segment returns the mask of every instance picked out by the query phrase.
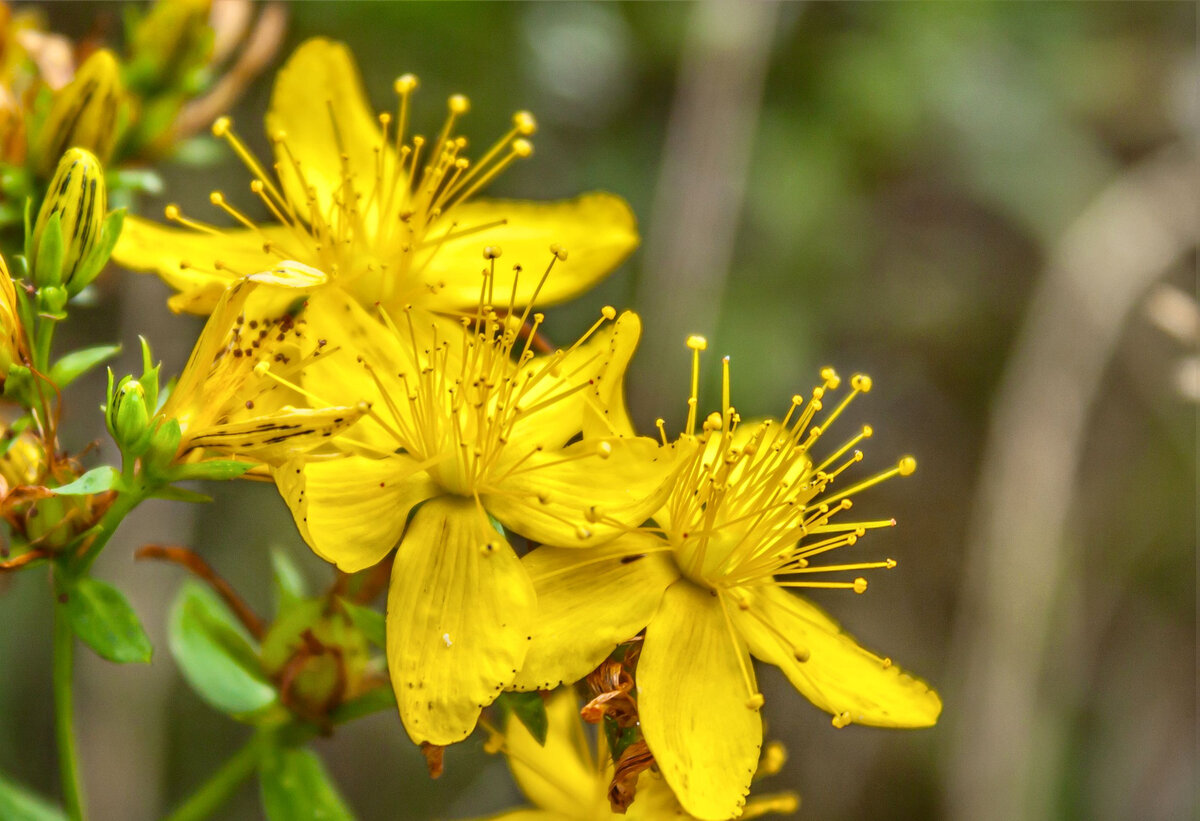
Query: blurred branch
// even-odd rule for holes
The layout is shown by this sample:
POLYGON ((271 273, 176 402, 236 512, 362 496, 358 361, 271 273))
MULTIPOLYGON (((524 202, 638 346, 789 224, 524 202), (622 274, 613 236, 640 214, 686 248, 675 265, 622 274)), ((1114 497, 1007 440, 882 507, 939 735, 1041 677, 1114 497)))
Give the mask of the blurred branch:
POLYGON ((688 333, 710 333, 715 330, 743 204, 752 145, 756 132, 771 43, 779 13, 777 3, 712 0, 695 5, 682 52, 677 94, 671 110, 635 302, 644 315, 656 317, 644 330, 636 369, 654 377, 637 379, 629 386, 634 410, 662 412, 663 396, 676 400, 681 409, 687 393, 687 372, 675 366, 688 333))
POLYGON ((1079 563, 1067 525, 1088 424, 1106 366, 1114 355, 1123 327, 1149 287, 1194 249, 1200 217, 1195 156, 1176 146, 1134 167, 1106 188, 1065 234, 1036 290, 996 398, 966 547, 964 592, 958 616, 953 668, 961 676, 957 696, 947 711, 955 726, 947 758, 950 817, 978 821, 1048 818, 1056 815, 1047 788, 1057 780, 1053 766, 1066 728, 1055 725, 1039 692, 1045 675, 1053 668, 1055 616, 1071 568, 1079 563))

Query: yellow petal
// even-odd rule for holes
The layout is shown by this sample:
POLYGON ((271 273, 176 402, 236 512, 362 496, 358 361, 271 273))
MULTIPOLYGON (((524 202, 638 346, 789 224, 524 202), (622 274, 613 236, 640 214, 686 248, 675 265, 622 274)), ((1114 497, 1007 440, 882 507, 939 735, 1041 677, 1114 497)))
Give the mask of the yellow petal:
POLYGON ((473 731, 480 712, 510 683, 524 660, 536 611, 536 597, 527 573, 509 544, 493 529, 471 500, 442 495, 419 508, 397 552, 388 597, 387 657, 390 673, 404 727, 414 742, 447 745, 463 739, 473 731))
POLYGON ((621 642, 628 640, 644 628, 658 608, 664 591, 679 575, 668 552, 664 552, 662 542, 650 535, 634 533, 618 538, 601 547, 589 549, 566 549, 540 546, 522 559, 533 581, 538 599, 538 618, 526 660, 512 686, 517 690, 552 689, 560 684, 581 680, 601 663, 621 642))
MULTIPOLYGON (((330 217, 335 197, 350 199, 350 192, 341 192, 345 173, 349 172, 355 192, 366 200, 376 177, 376 149, 381 147, 382 139, 377 119, 367 100, 353 56, 344 44, 314 37, 299 45, 277 75, 266 120, 267 135, 274 140, 283 131, 287 139, 276 143, 276 163, 285 194, 302 216, 307 211, 308 189, 312 190, 322 213, 330 217), (297 163, 303 180, 295 171, 297 163)), ((388 168, 394 167, 388 150, 388 168)))
POLYGON ((748 684, 742 670, 754 676, 744 644, 728 628, 719 598, 687 581, 678 581, 669 588, 648 627, 637 671, 639 712, 643 734, 660 770, 684 808, 699 819, 728 819, 738 814, 745 800, 757 762, 762 739, 762 722, 758 711, 748 706, 748 684))
POLYGON ((659 821, 672 818, 691 818, 680 805, 674 794, 661 775, 650 770, 646 770, 638 778, 635 798, 623 817, 629 821, 659 821))
POLYGON ((877 726, 910 728, 930 726, 936 723, 941 710, 941 702, 937 694, 924 683, 861 647, 826 614, 812 603, 772 585, 763 585, 748 590, 749 609, 734 612, 735 623, 755 656, 780 667, 792 682, 812 703, 843 721, 877 726))
POLYGON ((550 244, 560 244, 568 253, 567 259, 557 264, 537 296, 536 305, 545 306, 565 301, 589 289, 617 267, 639 244, 636 221, 628 205, 618 196, 596 191, 570 200, 545 203, 510 200, 474 200, 454 206, 425 241, 428 247, 416 256, 416 270, 423 270, 423 278, 429 285, 439 287, 438 304, 462 309, 473 308, 479 299, 483 247, 499 246, 504 254, 497 265, 494 292, 508 296, 513 290, 512 264, 520 264, 524 269, 519 278, 516 302, 520 307, 530 303, 551 257, 550 244))
POLYGON ((215 234, 184 228, 174 228, 131 216, 126 218, 112 258, 120 264, 135 271, 154 272, 181 294, 172 303, 172 309, 197 314, 210 314, 222 293, 238 277, 268 269, 278 264, 279 256, 264 252, 263 244, 269 240, 286 246, 292 232, 286 226, 262 225, 261 230, 231 229, 215 234), (220 271, 214 266, 218 260, 223 266, 220 271))
MULTIPOLYGON (((560 450, 537 452, 506 468, 498 468, 485 496, 485 506, 505 526, 537 542, 562 547, 593 547, 643 522, 662 505, 672 486, 672 478, 679 464, 676 448, 664 447, 646 437, 583 440, 560 450)), ((519 449, 514 448, 514 459, 520 456, 519 449)))
POLYGON ((504 751, 515 780, 529 801, 541 809, 556 813, 556 817, 581 817, 583 809, 603 799, 605 785, 592 759, 579 710, 581 705, 571 688, 563 688, 551 695, 546 704, 548 726, 545 746, 540 744, 516 717, 510 716, 504 731, 504 751))
POLYGON ((187 431, 183 451, 195 449, 213 449, 236 455, 247 455, 268 463, 276 463, 299 455, 329 442, 331 438, 356 423, 365 412, 365 405, 355 407, 335 407, 316 409, 285 407, 272 413, 258 415, 235 421, 187 431))
POLYGON ((560 813, 531 809, 522 809, 504 812, 493 816, 488 816, 487 821, 563 821, 563 817, 560 813))
POLYGON ((394 547, 404 531, 409 513, 413 507, 436 493, 437 489, 425 473, 406 457, 397 455, 381 459, 352 456, 324 461, 296 460, 286 463, 274 471, 277 487, 290 509, 302 536, 317 554, 346 572, 354 572, 375 565, 394 547))

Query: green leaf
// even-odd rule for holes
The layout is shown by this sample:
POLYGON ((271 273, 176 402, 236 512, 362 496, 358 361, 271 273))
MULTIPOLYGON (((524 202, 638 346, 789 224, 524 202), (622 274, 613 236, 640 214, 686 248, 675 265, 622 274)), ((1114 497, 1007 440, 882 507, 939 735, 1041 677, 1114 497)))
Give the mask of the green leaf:
POLYGON ((156 490, 150 495, 155 498, 191 503, 207 503, 213 501, 212 497, 184 488, 170 486, 166 486, 156 490))
POLYGON ((171 481, 176 481, 192 479, 213 480, 227 480, 237 478, 255 466, 257 463, 227 460, 211 460, 177 466, 171 473, 171 481))
POLYGON ((333 712, 331 716, 335 724, 346 723, 381 711, 395 711, 397 707, 394 691, 389 684, 374 688, 359 696, 338 706, 333 712))
POLYGON ((136 614, 122 593, 109 584, 90 577, 83 577, 76 580, 67 591, 68 597, 66 605, 68 619, 75 634, 103 658, 118 663, 149 662, 152 654, 152 646, 136 614))
POLYGON ((510 714, 516 717, 521 722, 540 745, 544 745, 547 737, 548 727, 548 721, 544 701, 538 692, 523 693, 505 692, 495 702, 506 716, 510 714))
POLYGON ((263 672, 249 635, 216 594, 195 582, 187 582, 173 604, 168 623, 169 647, 184 677, 197 694, 216 709, 236 717, 257 713, 275 703, 278 695, 263 672))
POLYGON ((268 821, 351 821, 355 818, 316 754, 307 748, 277 747, 265 755, 260 764, 259 773, 262 803, 268 821))
POLYGON ((279 613, 287 609, 307 595, 307 585, 302 573, 286 550, 274 545, 270 550, 270 554, 273 573, 273 585, 275 596, 275 612, 279 613))
POLYGON ((61 389, 66 387, 88 371, 119 353, 121 349, 119 345, 104 345, 83 349, 66 354, 54 363, 49 374, 51 381, 61 389))
POLYGON ((48 801, 0 774, 0 817, 8 821, 65 821, 66 817, 62 811, 48 801))
POLYGON ((60 214, 56 211, 48 219, 43 229, 35 254, 33 266, 33 277, 39 288, 59 284, 61 279, 64 248, 60 214))
POLYGON ((100 466, 89 471, 70 483, 50 490, 57 495, 89 495, 113 489, 120 489, 121 479, 120 472, 111 466, 100 466))
POLYGON ((381 648, 386 648, 386 639, 385 618, 383 614, 371 608, 355 604, 340 597, 338 601, 355 626, 366 638, 370 642, 381 648))

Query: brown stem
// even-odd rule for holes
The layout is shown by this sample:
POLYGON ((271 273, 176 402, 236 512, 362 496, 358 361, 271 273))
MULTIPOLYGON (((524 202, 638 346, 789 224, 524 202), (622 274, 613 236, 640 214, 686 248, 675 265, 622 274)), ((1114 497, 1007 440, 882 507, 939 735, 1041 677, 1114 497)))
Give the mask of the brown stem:
POLYGON ((193 551, 185 547, 150 544, 142 547, 135 552, 135 559, 159 559, 179 564, 210 585, 233 611, 239 620, 256 639, 262 639, 266 631, 261 620, 231 586, 212 569, 203 558, 193 551))
POLYGON ((38 560, 52 556, 52 552, 44 549, 33 549, 14 558, 2 561, 0 561, 0 571, 9 571, 16 570, 28 564, 38 560))

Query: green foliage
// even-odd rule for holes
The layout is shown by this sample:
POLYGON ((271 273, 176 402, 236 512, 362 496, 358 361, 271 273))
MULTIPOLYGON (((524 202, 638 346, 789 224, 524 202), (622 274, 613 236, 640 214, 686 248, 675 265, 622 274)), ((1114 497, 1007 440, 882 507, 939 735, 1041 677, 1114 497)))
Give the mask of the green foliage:
POLYGON ((548 723, 544 700, 538 692, 527 693, 507 692, 500 695, 495 702, 506 722, 513 715, 522 723, 539 744, 544 745, 547 737, 548 723))
POLYGON ((66 817, 62 811, 41 797, 9 780, 0 773, 0 817, 8 821, 65 821, 66 817))
POLYGON ((222 481, 237 478, 254 467, 254 463, 229 460, 211 460, 180 465, 172 469, 170 475, 171 481, 179 481, 193 479, 222 481))
POLYGON ((66 610, 73 632, 103 658, 118 663, 149 663, 152 653, 152 646, 138 617, 122 593, 113 586, 91 577, 82 577, 73 581, 66 591, 67 597, 66 610))
POLYGON ((55 494, 65 496, 90 495, 114 489, 121 489, 121 476, 119 471, 110 466, 102 466, 90 470, 75 480, 52 490, 55 494))
POLYGON ((270 551, 274 597, 275 612, 279 613, 289 608, 307 595, 307 585, 300 570, 285 549, 274 545, 270 551))
POLYGON ((183 675, 195 692, 215 709, 238 718, 253 717, 277 703, 277 693, 262 671, 252 640, 224 603, 209 589, 190 581, 181 589, 169 616, 168 633, 170 650, 183 675))
POLYGON ((381 648, 386 647, 385 628, 385 616, 374 609, 355 604, 344 599, 339 599, 339 603, 358 630, 372 643, 381 648))
POLYGON ((119 353, 121 349, 120 345, 100 345, 74 351, 65 355, 57 360, 52 367, 49 376, 51 381, 61 389, 66 387, 77 379, 105 361, 119 353))
POLYGON ((277 746, 268 752, 261 761, 259 773, 263 808, 269 821, 349 821, 354 817, 317 755, 309 749, 277 746))

